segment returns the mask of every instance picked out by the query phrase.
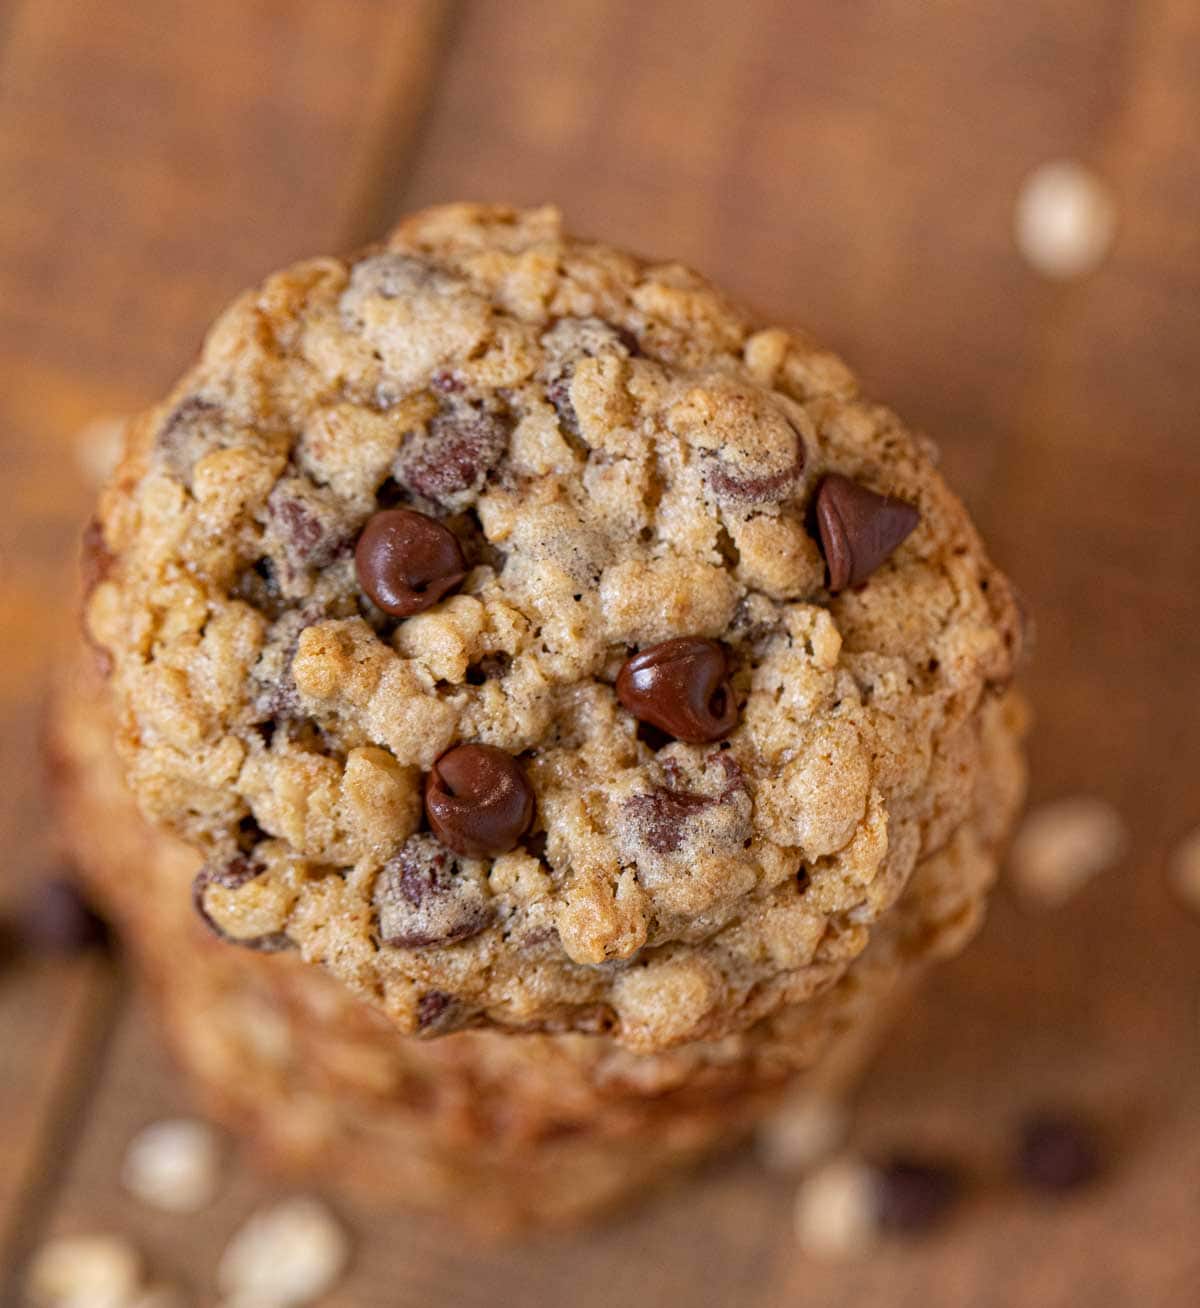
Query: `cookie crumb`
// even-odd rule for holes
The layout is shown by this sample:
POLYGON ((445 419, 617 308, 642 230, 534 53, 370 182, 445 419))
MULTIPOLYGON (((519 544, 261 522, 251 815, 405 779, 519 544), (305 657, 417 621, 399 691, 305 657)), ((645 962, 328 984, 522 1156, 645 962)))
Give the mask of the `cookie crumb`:
POLYGON ((790 1098, 757 1128, 755 1140, 756 1152, 762 1164, 770 1170, 783 1173, 800 1173, 813 1167, 838 1149, 845 1141, 849 1127, 849 1115, 844 1105, 829 1097, 811 1092, 803 1092, 790 1098))
POLYGON ((81 1234, 53 1238, 43 1245, 34 1258, 26 1276, 26 1292, 30 1304, 42 1308, 127 1308, 139 1290, 142 1276, 142 1260, 137 1250, 127 1241, 116 1236, 101 1234, 81 1234))
POLYGON ((1100 1171, 1099 1152, 1093 1131, 1087 1123, 1061 1112, 1041 1112, 1028 1117, 1020 1128, 1015 1161, 1016 1172, 1025 1184, 1032 1188, 1051 1193, 1063 1193, 1081 1188, 1093 1181, 1100 1171))
POLYGON ((1129 849, 1129 835, 1125 822, 1113 806, 1096 796, 1073 796, 1039 805, 1025 818, 1014 840, 1010 858, 1011 879, 1022 898, 1031 904, 1054 908, 1066 902, 1096 875, 1118 862, 1129 849))
POLYGON ((873 1169, 863 1161, 849 1157, 842 1157, 826 1163, 813 1172, 804 1182, 797 1193, 794 1214, 796 1236, 805 1254, 825 1260, 845 1260, 864 1255, 875 1242, 879 1231, 877 1178, 873 1169))
POLYGON ((348 1262, 349 1246, 343 1229, 326 1206, 315 1198, 297 1196, 255 1213, 234 1236, 222 1254, 216 1277, 221 1294, 234 1303, 254 1304, 258 1308, 290 1308, 312 1302, 332 1287, 348 1262))
POLYGON ((1191 911, 1200 914, 1200 827, 1197 827, 1183 838, 1175 847, 1170 856, 1168 868, 1170 882, 1178 897, 1191 911))
POLYGON ((146 1204, 167 1212, 193 1213, 207 1206, 215 1197, 219 1182, 220 1150, 216 1132, 199 1120, 179 1119, 158 1122, 144 1128, 131 1142, 126 1153, 121 1177, 123 1185, 146 1204))
POLYGON ((1019 252, 1034 269, 1050 279, 1065 280, 1081 276, 1095 269, 1108 253, 1116 230, 1116 206, 1107 184, 1077 161, 1062 160, 1043 163, 1025 178, 1016 203, 1014 233, 1019 252))

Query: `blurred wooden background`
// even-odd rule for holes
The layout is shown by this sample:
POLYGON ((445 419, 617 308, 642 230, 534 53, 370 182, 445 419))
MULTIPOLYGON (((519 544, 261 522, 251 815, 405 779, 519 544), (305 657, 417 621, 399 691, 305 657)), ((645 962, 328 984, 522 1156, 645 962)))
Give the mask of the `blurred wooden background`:
MULTIPOLYGON (((209 317, 242 285, 295 256, 356 245, 405 208, 447 198, 557 199, 582 232, 693 262, 771 314, 796 320, 849 355, 872 390, 940 441, 948 470, 1037 613, 1035 797, 1087 790, 1117 802, 1135 833, 1133 857, 1058 913, 1023 917, 1002 894, 979 947, 939 973, 863 1098, 859 1137, 866 1145, 919 1141, 962 1155, 981 1185, 945 1234, 846 1269, 805 1263, 789 1238, 790 1188, 739 1159, 593 1233, 503 1252, 474 1249, 434 1221, 343 1209, 359 1243, 354 1274, 327 1302, 338 1305, 784 1305, 1189 1306, 1200 1300, 1200 928, 1173 905, 1162 880, 1165 852, 1200 816, 1200 13, 1196 0, 1053 0, 1024 6, 979 0, 741 0, 406 0, 4 0, 0 5, 0 632, 0 826, 8 853, 0 896, 9 905, 52 866, 51 816, 34 758, 45 670, 71 629, 60 578, 89 495, 75 435, 91 419, 151 401, 186 364, 209 317), (1014 196, 1029 168, 1063 154, 1090 162, 1116 190, 1121 225, 1112 258, 1090 278, 1051 285, 1024 266, 1009 237, 1014 196), (1104 1185, 1066 1205, 1038 1205, 1005 1187, 1002 1159, 1014 1113, 1058 1099, 1092 1110, 1106 1130, 1111 1167, 1104 1185)), ((130 1132, 186 1103, 118 972, 87 960, 24 966, 0 979, 0 1246, 10 1303, 20 1258, 49 1231, 113 1229, 130 1233, 158 1269, 208 1303, 218 1249, 271 1182, 237 1170, 224 1201, 199 1220, 156 1216, 121 1194, 115 1175, 130 1132)))

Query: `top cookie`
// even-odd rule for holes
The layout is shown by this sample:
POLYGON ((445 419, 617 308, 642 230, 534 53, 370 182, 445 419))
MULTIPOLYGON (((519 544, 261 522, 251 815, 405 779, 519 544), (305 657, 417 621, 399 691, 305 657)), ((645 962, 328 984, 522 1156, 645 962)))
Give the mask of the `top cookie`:
POLYGON ((420 213, 360 257, 299 263, 238 300, 213 326, 198 362, 164 405, 135 420, 89 541, 88 631, 108 657, 129 780, 146 814, 201 847, 208 861, 194 888, 197 909, 222 936, 260 948, 298 948, 379 1004, 403 1030, 436 1033, 464 1025, 609 1032, 643 1051, 741 1028, 830 984, 862 949, 920 860, 943 846, 967 815, 979 767, 981 705, 1010 678, 1018 627, 1010 592, 919 441, 887 410, 863 400, 845 366, 795 333, 758 324, 693 273, 564 236, 556 211, 456 205, 420 213))

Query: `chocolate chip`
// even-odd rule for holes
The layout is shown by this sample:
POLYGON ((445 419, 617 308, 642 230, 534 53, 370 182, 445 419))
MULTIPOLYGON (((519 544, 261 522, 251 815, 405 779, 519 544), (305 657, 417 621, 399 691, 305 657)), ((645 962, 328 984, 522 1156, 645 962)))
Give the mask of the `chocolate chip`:
POLYGON ((827 564, 829 589, 834 592, 860 584, 878 568, 918 525, 919 511, 907 502, 878 494, 840 474, 829 474, 822 482, 816 495, 815 512, 821 547, 827 564))
POLYGON ((444 1029, 453 1024, 450 1020, 454 1004, 452 996, 436 990, 431 990, 420 995, 417 1002, 417 1025, 419 1030, 427 1032, 433 1029, 444 1029))
POLYGON ((72 955, 106 945, 110 937, 107 926, 88 904, 73 883, 63 878, 54 878, 39 885, 23 907, 17 924, 22 942, 33 951, 51 954, 72 955))
POLYGON ((962 1181, 957 1171, 947 1165, 899 1157, 880 1164, 875 1170, 876 1182, 877 1219, 881 1229, 904 1233, 917 1233, 930 1229, 943 1219, 961 1195, 962 1181))
POLYGON ((267 503, 267 521, 266 544, 279 561, 281 574, 277 579, 283 592, 287 595, 295 582, 311 569, 324 567, 333 562, 349 545, 357 525, 330 491, 315 485, 305 478, 293 475, 281 478, 272 490, 267 503))
POLYGON ((380 938, 385 945, 411 949, 448 944, 471 937, 487 927, 495 915, 479 877, 464 869, 455 853, 426 833, 411 837, 379 872, 373 898, 378 912, 380 938))
POLYGON ((655 644, 627 660, 617 677, 616 692, 624 707, 641 721, 648 722, 680 740, 692 743, 711 742, 729 734, 737 724, 738 709, 729 679, 727 654, 717 641, 694 637, 681 637, 655 644))
POLYGON ((211 917, 205 905, 205 892, 211 883, 228 890, 236 890, 261 874, 266 869, 251 857, 239 855, 223 863, 205 865, 195 876, 192 886, 192 900, 194 909, 213 934, 225 942, 260 952, 280 952, 293 947, 293 941, 283 932, 274 932, 252 937, 237 937, 228 933, 211 917))
POLYGON ((441 842, 462 855, 478 857, 503 853, 514 848, 533 820, 535 795, 519 762, 501 749, 486 745, 470 744, 457 747, 440 757, 427 778, 425 788, 425 810, 432 829, 441 842))
POLYGON ((404 617, 429 609, 460 584, 466 575, 467 565, 457 538, 446 527, 426 515, 408 509, 390 509, 376 513, 368 522, 358 541, 355 553, 356 572, 361 587, 378 607, 393 616, 404 617))
POLYGON ((425 434, 412 439, 402 447, 394 468, 394 479, 411 492, 446 507, 452 506, 460 497, 479 490, 487 474, 500 459, 507 448, 510 432, 510 423, 497 414, 461 402, 452 405, 431 419, 425 434))
POLYGON ((795 444, 795 454, 789 465, 779 471, 768 473, 755 473, 753 469, 741 466, 720 455, 711 462, 708 473, 709 484, 723 501, 746 505, 773 503, 785 498, 792 491, 803 472, 806 462, 805 446, 798 432, 792 428, 795 444))
POLYGON ((221 434, 219 428, 223 410, 218 402, 201 395, 191 395, 182 400, 166 419, 155 437, 155 447, 158 455, 168 470, 191 488, 191 469, 197 461, 220 444, 221 434))
POLYGON ((630 797, 623 806, 625 814, 636 825, 642 843, 656 853, 665 854, 677 851, 685 841, 686 823, 718 801, 708 796, 659 788, 650 792, 630 797))
POLYGON ((1100 1169, 1099 1152, 1093 1132, 1087 1124, 1061 1113, 1044 1111, 1033 1115, 1024 1122, 1020 1129, 1015 1161, 1017 1173, 1026 1184, 1034 1188, 1050 1192, 1066 1192, 1085 1186, 1096 1177, 1100 1169))

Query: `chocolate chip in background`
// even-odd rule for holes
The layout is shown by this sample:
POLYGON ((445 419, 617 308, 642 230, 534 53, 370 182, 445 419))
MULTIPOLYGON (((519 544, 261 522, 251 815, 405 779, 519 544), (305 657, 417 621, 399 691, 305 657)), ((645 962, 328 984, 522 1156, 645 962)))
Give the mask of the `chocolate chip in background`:
POLYGON ((394 617, 407 617, 430 608, 461 584, 467 573, 467 564, 459 541, 447 527, 427 515, 409 509, 396 508, 379 511, 368 521, 355 547, 355 569, 360 586, 377 607, 394 617))
POLYGON ((958 1169, 946 1163, 898 1155, 875 1164, 874 1169, 877 1218, 881 1230, 905 1234, 917 1234, 932 1229, 943 1221, 962 1196, 964 1189, 963 1177, 958 1169))
POLYGON ((1043 1110, 1029 1115, 1019 1126, 1014 1162, 1016 1174, 1029 1187, 1048 1193, 1066 1193, 1085 1187, 1096 1179, 1101 1170, 1101 1156, 1097 1137, 1090 1124, 1078 1117, 1060 1110, 1043 1110))
POLYGON ((536 797, 519 761, 494 746, 468 744, 455 747, 439 758, 425 781, 425 812, 435 836, 450 849, 468 857, 483 857, 512 851, 533 821, 536 797))
POLYGON ((383 867, 376 880, 373 896, 381 942, 392 947, 415 949, 448 944, 467 939, 485 929, 493 921, 494 911, 477 870, 464 867, 457 854, 426 832, 413 835, 383 867))
POLYGON ((917 527, 920 517, 918 510, 910 503, 877 493, 843 475, 834 473, 826 476, 819 486, 815 501, 815 523, 828 571, 829 591, 837 592, 865 581, 917 527))
POLYGON ((411 493, 446 508, 461 507, 460 501, 468 499, 481 488, 487 475, 501 459, 507 449, 512 427, 511 419, 474 405, 449 398, 441 412, 431 419, 424 433, 409 438, 400 449, 393 468, 393 480, 411 493))
POLYGON ((623 706, 641 721, 647 722, 677 739, 691 743, 709 743, 728 735, 738 723, 738 708, 729 678, 728 658, 724 646, 713 640, 696 637, 678 637, 652 645, 626 660, 616 679, 616 693, 623 706))
POLYGON ((66 877, 56 877, 44 881, 35 888, 21 907, 15 922, 17 936, 21 944, 31 952, 67 956, 107 947, 110 942, 110 933, 103 919, 93 910, 77 887, 66 877))

